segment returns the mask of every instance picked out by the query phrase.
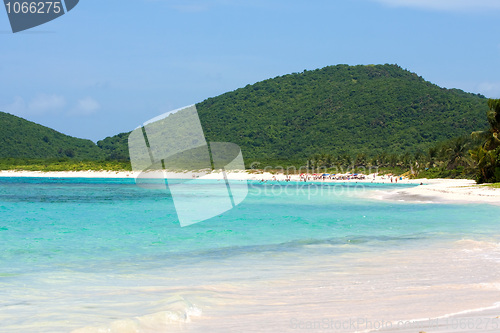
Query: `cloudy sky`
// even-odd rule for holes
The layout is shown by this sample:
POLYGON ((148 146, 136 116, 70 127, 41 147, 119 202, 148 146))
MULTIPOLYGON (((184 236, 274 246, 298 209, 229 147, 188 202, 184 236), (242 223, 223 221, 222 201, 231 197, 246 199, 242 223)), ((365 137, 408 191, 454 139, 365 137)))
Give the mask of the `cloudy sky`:
POLYGON ((0 111, 8 112, 50 127, 67 134, 96 141, 105 137, 129 130, 162 113, 271 77, 338 64, 374 64, 395 63, 443 87, 460 89, 500 99, 500 1, 495 0, 193 0, 81 0, 79 5, 61 18, 25 32, 12 34, 5 9, 0 7, 0 111))

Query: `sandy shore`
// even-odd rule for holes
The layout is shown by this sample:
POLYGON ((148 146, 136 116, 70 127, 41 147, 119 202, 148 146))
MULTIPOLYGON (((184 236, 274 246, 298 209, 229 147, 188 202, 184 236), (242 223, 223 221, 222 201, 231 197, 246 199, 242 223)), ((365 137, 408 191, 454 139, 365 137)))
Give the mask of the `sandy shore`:
POLYGON ((85 171, 53 171, 49 172, 35 171, 2 170, 0 170, 0 177, 29 177, 64 178, 134 178, 135 176, 134 172, 116 171, 95 171, 91 170, 85 171))
MULTIPOLYGON (((91 170, 85 171, 49 171, 51 172, 35 171, 5 170, 0 170, 0 177, 36 177, 59 178, 134 178, 138 176, 139 172, 127 171, 95 171, 91 170)), ((240 172, 227 173, 228 179, 243 180, 284 181, 287 177, 282 174, 274 174, 267 172, 242 171, 240 172)), ((391 178, 386 176, 375 176, 372 174, 363 180, 355 179, 339 181, 333 180, 316 180, 316 182, 362 182, 391 183, 391 178)), ((191 173, 173 172, 166 172, 165 176, 169 178, 186 179, 194 178, 191 173)), ((202 176, 203 179, 219 179, 223 176, 218 172, 214 172, 202 176)), ((408 180, 410 179, 402 179, 398 183, 420 183, 421 179, 408 180)), ((291 175, 291 181, 300 181, 300 175, 291 175)), ((393 180, 395 183, 395 176, 393 180)), ((309 181, 315 181, 310 179, 309 181)))
MULTIPOLYGON (((438 201, 462 203, 487 203, 500 205, 500 189, 475 184, 475 181, 458 179, 398 179, 398 184, 424 184, 419 186, 388 191, 380 191, 369 196, 384 200, 427 202, 433 202, 438 201)), ((37 177, 60 178, 134 178, 140 174, 129 171, 58 171, 54 172, 26 171, 0 170, 0 177, 37 177)), ((250 171, 242 171, 227 174, 227 178, 236 180, 279 181, 284 181, 286 176, 282 174, 261 173, 250 171)), ((395 183, 395 179, 387 176, 372 175, 367 176, 364 180, 355 179, 347 180, 318 180, 315 182, 328 182, 385 183, 395 183)), ((190 179, 194 176, 189 173, 181 173, 167 172, 164 177, 175 179, 190 179)), ((207 175, 202 176, 203 179, 221 179, 222 173, 213 172, 207 175)), ((300 175, 292 175, 290 181, 300 181, 300 175)))
POLYGON ((382 325, 382 328, 378 330, 366 330, 366 332, 387 332, 410 333, 455 333, 459 332, 468 333, 476 332, 491 333, 496 333, 500 331, 500 302, 496 304, 480 309, 467 310, 459 313, 433 318, 414 320, 406 320, 396 321, 382 325))
POLYGON ((432 179, 434 180, 421 179, 420 182, 424 185, 379 193, 377 195, 379 199, 405 201, 434 202, 475 203, 484 203, 500 205, 500 189, 482 185, 477 185, 475 181, 470 180, 450 179, 432 179))
MULTIPOLYGON (((371 190, 366 192, 368 196, 383 200, 425 202, 472 203, 486 203, 500 205, 500 189, 477 185, 471 180, 435 179, 398 180, 398 184, 407 185, 414 184, 420 186, 403 186, 399 189, 383 190, 371 190)), ((491 333, 500 331, 500 303, 480 309, 466 311, 436 318, 424 319, 411 319, 400 322, 396 321, 391 323, 391 327, 385 326, 375 332, 394 332, 405 333, 432 332, 436 333, 475 332, 486 332, 491 333)), ((0 171, 0 177, 39 177, 62 178, 119 178, 132 179, 139 175, 133 172, 100 171, 58 172, 20 171, 0 171)), ((232 179, 262 181, 284 181, 286 176, 267 173, 240 172, 228 174, 228 178, 232 179)), ((372 175, 363 180, 336 181, 332 180, 324 181, 331 183, 380 183, 391 184, 391 177, 372 175)), ((172 178, 190 178, 192 174, 174 173, 169 173, 165 176, 172 178)), ((220 173, 213 173, 202 178, 215 179, 222 177, 220 173)), ((291 181, 300 181, 300 176, 296 175, 291 177, 291 181)), ((364 332, 374 332, 372 329, 364 332)), ((392 178, 393 185, 396 180, 392 178)))

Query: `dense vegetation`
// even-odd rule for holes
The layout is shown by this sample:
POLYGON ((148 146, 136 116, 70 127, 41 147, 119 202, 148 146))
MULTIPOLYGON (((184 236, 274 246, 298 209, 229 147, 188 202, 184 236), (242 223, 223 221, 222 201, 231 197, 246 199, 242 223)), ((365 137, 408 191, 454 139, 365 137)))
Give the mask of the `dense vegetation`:
POLYGON ((130 163, 125 161, 105 160, 79 160, 66 158, 54 159, 32 159, 10 158, 0 158, 0 170, 17 170, 40 171, 86 171, 91 170, 95 171, 104 170, 119 171, 124 170, 126 171, 131 170, 130 163))
POLYGON ((340 65, 269 79, 204 101, 197 106, 208 141, 229 141, 240 145, 247 163, 258 161, 264 165, 278 161, 302 161, 315 154, 352 155, 364 154, 371 157, 377 154, 402 154, 428 150, 433 144, 485 128, 484 110, 487 105, 486 97, 457 90, 441 88, 396 65, 355 66, 340 65))
POLYGON ((352 156, 347 154, 343 155, 316 154, 307 160, 307 167, 311 172, 316 173, 322 172, 333 173, 359 172, 364 173, 378 172, 395 174, 418 178, 474 178, 477 170, 476 164, 469 151, 480 146, 480 141, 468 135, 464 135, 453 139, 438 143, 431 147, 425 152, 419 151, 412 153, 408 152, 400 154, 393 154, 381 153, 370 157, 363 153, 352 156))
POLYGON ((90 140, 78 139, 58 132, 52 129, 46 127, 6 113, 0 112, 0 158, 26 158, 35 159, 68 158, 85 160, 97 160, 106 158, 104 152, 100 149, 90 140))
POLYGON ((487 117, 490 127, 487 131, 473 133, 473 136, 478 138, 484 143, 475 149, 470 151, 470 153, 474 160, 477 166, 477 171, 476 178, 479 183, 488 182, 500 182, 500 99, 490 99, 488 102, 489 109, 487 113, 487 117))
POLYGON ((376 171, 386 173, 404 174, 411 177, 430 178, 475 178, 478 183, 490 182, 491 183, 500 182, 500 100, 489 99, 488 103, 489 109, 486 116, 490 125, 488 130, 473 133, 435 144, 425 152, 419 151, 413 154, 409 152, 402 154, 391 154, 383 153, 370 156, 363 153, 358 154, 353 157, 348 154, 340 155, 316 154, 307 160, 307 168, 316 173, 322 172, 333 173, 358 172, 368 173, 376 171))
MULTIPOLYGON (((247 168, 263 168, 267 166, 306 166, 313 169, 379 168, 388 172, 425 176, 471 177, 476 174, 476 164, 482 168, 483 180, 493 179, 498 165, 487 161, 494 155, 498 156, 497 146, 483 144, 481 137, 494 137, 495 131, 485 131, 474 138, 469 137, 471 132, 486 129, 493 118, 483 116, 489 104, 484 96, 464 92, 460 90, 441 88, 396 65, 380 65, 358 66, 337 65, 311 71, 286 75, 256 83, 201 102, 197 107, 207 141, 232 142, 241 146, 247 168)), ((8 114, 0 113, 0 157, 22 158, 26 160, 3 159, 0 165, 4 169, 16 164, 29 169, 59 169, 64 165, 69 168, 130 168, 127 143, 129 133, 123 133, 98 141, 96 145, 88 140, 76 139, 8 114), (90 162, 104 159, 109 162, 90 162), (49 162, 40 159, 53 159, 49 162)))
MULTIPOLYGON (((237 143, 241 148, 248 168, 252 165, 303 165, 307 159, 317 153, 335 155, 349 155, 353 158, 360 153, 371 157, 380 154, 400 154, 426 151, 436 143, 470 133, 488 126, 483 114, 488 102, 484 96, 464 92, 460 90, 441 88, 396 65, 382 65, 360 66, 337 65, 311 71, 286 75, 256 83, 206 100, 196 105, 208 141, 237 143)), ((127 132, 98 142, 107 155, 120 158, 128 157, 127 142, 127 132)))
POLYGON ((128 137, 130 133, 121 133, 112 137, 108 137, 104 139, 97 142, 98 147, 102 149, 104 153, 107 157, 107 159, 114 160, 129 160, 128 141, 128 137))

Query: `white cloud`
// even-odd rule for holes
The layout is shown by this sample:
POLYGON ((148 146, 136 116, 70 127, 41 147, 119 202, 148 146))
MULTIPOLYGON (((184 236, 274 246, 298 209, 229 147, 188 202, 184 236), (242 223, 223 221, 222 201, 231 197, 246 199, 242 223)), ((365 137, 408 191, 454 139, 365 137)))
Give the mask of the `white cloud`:
POLYGON ((64 97, 57 95, 38 94, 28 105, 28 109, 32 113, 42 114, 55 112, 63 108, 66 103, 64 97))
POLYGON ((487 97, 492 98, 500 98, 500 82, 483 82, 479 84, 478 85, 476 90, 487 97))
POLYGON ((393 7, 409 7, 425 9, 447 11, 473 11, 496 10, 500 10, 500 0, 371 0, 393 7))
POLYGON ((19 96, 16 96, 13 103, 1 107, 1 111, 7 112, 16 115, 24 115, 26 111, 26 104, 24 100, 19 96))
POLYGON ((90 97, 87 97, 82 99, 78 100, 76 106, 68 113, 71 115, 84 115, 82 116, 90 115, 98 111, 101 107, 99 103, 94 99, 90 97))
POLYGON ((10 104, 6 105, 0 105, 0 111, 7 112, 19 116, 26 117, 51 115, 70 116, 87 116, 96 113, 102 106, 94 99, 90 97, 82 98, 76 101, 76 103, 67 103, 65 98, 63 96, 54 94, 37 94, 36 96, 27 102, 26 100, 19 96, 14 97, 14 101, 10 104))
POLYGON ((10 104, 3 107, 4 111, 15 115, 22 116, 37 116, 42 115, 53 114, 61 112, 66 104, 66 102, 63 96, 52 94, 53 95, 43 94, 37 94, 31 101, 27 102, 21 97, 17 95, 14 99, 14 102, 10 104))

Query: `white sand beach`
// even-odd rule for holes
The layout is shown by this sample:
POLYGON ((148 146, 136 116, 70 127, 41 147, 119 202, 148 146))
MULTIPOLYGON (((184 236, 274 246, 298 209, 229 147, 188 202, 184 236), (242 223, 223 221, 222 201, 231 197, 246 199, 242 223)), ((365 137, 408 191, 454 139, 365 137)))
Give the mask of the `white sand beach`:
MULTIPOLYGON (((475 181, 462 179, 409 179, 404 177, 396 182, 397 177, 383 176, 371 174, 362 179, 336 180, 329 179, 321 180, 310 179, 307 181, 322 182, 343 182, 395 184, 422 184, 418 186, 376 193, 373 197, 384 200, 432 202, 432 201, 464 203, 487 203, 500 205, 500 189, 482 185, 477 185, 475 181)), ((49 172, 35 171, 0 170, 0 177, 32 177, 65 178, 136 178, 140 173, 129 171, 95 171, 91 170, 85 171, 53 171, 49 172)), ((250 171, 227 173, 227 179, 241 180, 272 181, 285 181, 287 176, 283 174, 273 174, 268 172, 250 171)), ((175 179, 190 179, 195 177, 190 173, 167 172, 164 177, 175 179)), ((201 177, 205 179, 219 179, 224 176, 216 171, 201 177)), ((290 175, 290 181, 301 181, 301 175, 290 175)))
MULTIPOLYGON (((128 171, 110 171, 104 170, 96 171, 92 170, 82 171, 46 171, 8 170, 0 170, 0 177, 35 177, 58 178, 134 178, 139 176, 140 172, 128 171)), ((260 170, 245 170, 247 171, 231 172, 226 173, 227 178, 236 180, 285 181, 287 177, 285 174, 275 174, 268 172, 263 172, 260 170)), ((324 179, 314 179, 312 175, 308 175, 308 181, 323 182, 346 182, 391 183, 391 182, 397 183, 396 177, 392 177, 392 181, 390 176, 382 176, 371 174, 362 179, 356 179, 352 178, 341 180, 333 180, 328 178, 324 179)), ((165 176, 169 178, 184 179, 193 179, 193 173, 171 172, 166 172, 165 176)), ((403 177, 402 181, 398 179, 399 183, 408 184, 417 184, 423 181, 427 182, 432 182, 435 180, 417 179, 409 179, 403 177)), ((198 174, 204 179, 219 179, 223 176, 221 172, 213 172, 209 174, 198 174)), ((301 181, 301 174, 290 175, 290 181, 301 181)), ((439 180, 443 182, 448 180, 439 180)), ((349 173, 344 176, 348 177, 349 173)))
MULTIPOLYGON (((341 276, 337 274, 337 268, 333 269, 332 267, 339 267, 337 266, 328 266, 331 259, 331 254, 330 250, 335 249, 336 251, 345 248, 352 247, 352 249, 356 249, 363 246, 363 245, 353 243, 352 245, 342 244, 340 245, 327 243, 325 244, 321 243, 317 244, 312 243, 304 246, 303 262, 302 266, 298 265, 299 262, 296 255, 297 246, 293 245, 291 252, 285 252, 284 254, 276 257, 275 261, 265 260, 261 260, 261 255, 257 252, 256 256, 249 258, 254 262, 262 262, 262 267, 255 266, 251 268, 259 272, 274 272, 277 266, 280 268, 275 271, 283 271, 282 267, 299 267, 301 271, 290 271, 293 276, 302 276, 299 274, 305 274, 303 279, 298 279, 291 284, 287 274, 283 279, 278 276, 271 275, 266 279, 259 276, 259 279, 264 279, 265 283, 259 284, 257 281, 255 285, 252 285, 250 280, 250 285, 252 289, 238 288, 238 284, 241 278, 246 278, 248 271, 248 261, 240 261, 241 266, 240 271, 236 269, 239 257, 235 256, 229 256, 221 267, 231 267, 231 272, 236 272, 235 278, 239 280, 233 280, 234 285, 225 284, 221 288, 217 281, 211 284, 205 280, 198 281, 194 280, 194 285, 201 285, 203 286, 208 285, 215 290, 223 294, 226 291, 220 291, 229 286, 234 289, 230 289, 231 295, 240 291, 240 294, 235 294, 243 299, 250 300, 253 305, 255 301, 254 295, 264 295, 259 299, 264 310, 261 311, 262 315, 261 317, 252 317, 250 321, 243 321, 247 318, 243 316, 241 318, 228 316, 227 314, 234 310, 231 307, 221 303, 215 303, 207 305, 203 310, 206 311, 205 317, 193 315, 192 318, 192 323, 188 324, 193 326, 192 331, 211 331, 202 325, 214 325, 210 328, 218 328, 221 322, 228 322, 233 325, 253 325, 256 323, 265 323, 269 322, 274 324, 278 317, 272 310, 266 311, 264 309, 271 309, 275 308, 276 300, 278 300, 284 304, 291 304, 292 306, 296 306, 297 312, 294 312, 288 308, 284 310, 284 318, 288 318, 293 313, 298 318, 305 318, 306 321, 309 316, 317 315, 326 318, 333 315, 337 316, 343 308, 351 305, 354 313, 357 308, 353 306, 365 306, 365 303, 353 303, 349 297, 353 296, 352 292, 358 290, 363 294, 359 294, 353 299, 355 300, 357 296, 360 299, 366 296, 367 308, 372 307, 374 308, 378 306, 382 309, 390 303, 391 299, 385 299, 384 286, 386 286, 388 281, 397 282, 396 289, 401 287, 404 283, 409 283, 406 288, 423 288, 421 289, 405 289, 412 293, 417 293, 416 296, 421 297, 420 299, 415 298, 416 303, 415 307, 420 307, 419 309, 415 309, 416 315, 402 316, 397 316, 393 318, 389 316, 381 315, 374 318, 397 320, 400 318, 404 320, 400 323, 397 321, 391 322, 391 327, 386 326, 379 330, 359 330, 365 332, 372 332, 376 331, 383 332, 398 332, 402 333, 431 332, 441 333, 458 332, 472 332, 476 331, 487 332, 498 332, 498 328, 500 324, 500 308, 499 304, 492 305, 494 302, 483 300, 485 299, 476 296, 472 297, 473 301, 479 299, 481 308, 474 308, 476 305, 470 305, 465 301, 454 308, 450 310, 450 301, 448 304, 442 305, 438 302, 429 301, 427 306, 425 303, 425 297, 427 297, 437 290, 449 292, 447 295, 453 295, 456 293, 459 295, 473 295, 466 293, 470 291, 470 288, 469 284, 477 283, 477 289, 473 289, 473 292, 485 292, 490 293, 493 299, 498 288, 494 279, 493 283, 485 284, 480 280, 476 283, 474 279, 478 276, 484 276, 489 278, 488 275, 492 268, 486 265, 481 261, 472 255, 479 257, 481 255, 463 251, 464 250, 469 250, 469 247, 458 247, 458 250, 445 248, 445 249, 449 255, 454 255, 457 251, 461 258, 464 253, 469 253, 471 256, 468 261, 458 262, 460 265, 453 263, 449 258, 458 258, 453 256, 449 257, 442 255, 435 259, 433 258, 435 249, 426 247, 413 252, 413 255, 410 254, 410 249, 407 251, 400 251, 399 249, 395 249, 386 256, 380 256, 380 260, 377 258, 379 251, 372 257, 368 256, 368 257, 359 256, 358 250, 354 250, 352 254, 346 253, 341 256, 335 258, 335 265, 339 264, 341 259, 345 261, 346 265, 349 265, 344 267, 350 267, 352 263, 358 263, 353 265, 353 267, 361 267, 359 271, 349 271, 357 274, 356 278, 359 284, 353 285, 351 283, 351 275, 347 274, 342 274, 346 280, 342 280, 341 276), (457 269, 461 272, 465 272, 463 276, 467 277, 470 273, 472 280, 460 283, 456 282, 451 283, 446 280, 445 276, 456 276, 453 274, 448 274, 448 272, 456 272, 457 269), (328 303, 332 300, 335 300, 343 290, 347 287, 352 289, 350 289, 349 293, 344 295, 344 300, 347 300, 342 307, 336 308, 334 307, 341 301, 328 303), (272 293, 266 294, 268 287, 271 283, 273 287, 273 290, 278 290, 281 294, 279 295, 290 295, 289 299, 288 297, 272 299, 277 293, 272 293), (470 271, 460 270, 465 263, 477 265, 478 266, 473 266, 474 269, 470 271), (297 289, 305 294, 304 299, 299 299, 298 303, 294 303, 297 299, 295 292, 297 289), (309 272, 315 271, 318 270, 318 280, 311 279, 309 272), (419 281, 423 281, 425 282, 423 286, 418 285, 416 286, 411 285, 414 280, 419 281), (426 313, 431 313, 431 318, 427 319, 420 314, 426 311, 429 311, 426 313), (313 304, 312 308, 318 310, 310 310, 302 304, 313 304), (308 253, 319 253, 318 257, 310 256, 308 253), (476 270, 476 267, 481 267, 487 271, 485 272, 476 270), (468 324, 472 323, 476 329, 470 330, 468 324), (434 309, 439 308, 439 312, 431 310, 428 309, 432 307, 434 309), (218 311, 210 312, 213 309, 218 306, 219 315, 218 311), (290 262, 288 258, 292 258, 293 265, 290 265, 290 262), (451 262, 452 264, 448 266, 444 266, 447 262, 451 262), (320 312, 325 304, 324 314, 320 312), (366 286, 370 287, 368 289, 364 289, 360 286, 366 286), (437 270, 441 272, 440 275, 436 275, 437 270), (469 307, 473 309, 465 311, 462 309, 468 309, 469 307), (234 258, 238 258, 236 261, 230 261, 234 258), (379 289, 381 294, 375 294, 379 289), (379 299, 374 296, 380 297, 380 305, 379 303, 379 299), (269 308, 264 308, 270 303, 269 308), (263 285, 263 289, 259 289, 261 285, 263 285), (362 280, 364 276, 367 280, 362 280), (307 298, 309 294, 310 292, 310 298, 307 298), (318 300, 322 300, 322 302, 318 302, 318 300), (314 308, 317 304, 318 308, 314 308), (203 330, 199 328, 203 326, 203 330), (368 262, 371 265, 367 265, 368 262), (410 266, 410 269, 406 268, 410 266), (322 269, 326 269, 323 272, 322 269), (331 272, 334 275, 330 275, 331 272), (423 292, 420 294, 417 292, 423 292), (484 301, 484 304, 480 303, 484 301), (451 313, 447 315, 443 314, 451 313), (239 318, 236 320, 233 318, 239 318), (463 329, 460 327, 466 327, 463 329), (371 293, 372 291, 376 292, 371 293), (375 306, 371 305, 375 304, 375 306), (435 313, 435 317, 433 317, 435 313), (362 275, 367 274, 369 275, 362 275), (415 318, 417 319, 410 319, 415 318)), ((438 202, 461 203, 483 203, 500 204, 500 189, 496 189, 489 187, 478 185, 476 185, 474 181, 468 180, 438 179, 415 179, 411 180, 406 178, 398 178, 398 187, 394 186, 371 186, 371 188, 375 190, 371 190, 369 185, 364 187, 369 190, 365 191, 358 191, 363 193, 363 195, 371 196, 376 195, 380 197, 378 199, 386 200, 401 201, 428 202, 438 202), (384 190, 384 188, 388 188, 391 190, 384 190)), ((71 171, 65 172, 45 172, 23 171, 0 171, 0 177, 41 177, 64 178, 123 178, 133 180, 134 177, 138 176, 138 173, 128 172, 124 171, 120 172, 112 171, 94 171, 72 172, 71 171)), ((96 328, 92 327, 74 331, 75 332, 99 332, 103 331, 116 332, 135 331, 136 325, 140 324, 142 320, 148 323, 144 325, 148 325, 152 322, 156 324, 156 320, 163 325, 164 321, 168 312, 153 312, 157 315, 148 315, 140 317, 134 316, 133 319, 125 319, 114 322, 108 326, 100 326, 96 328)), ((280 182, 280 184, 285 184, 285 180, 286 176, 282 174, 275 174, 259 172, 254 170, 252 171, 246 171, 230 173, 226 176, 231 179, 260 181, 269 182, 269 184, 276 184, 276 182, 280 182)), ((152 286, 154 284, 158 283, 158 281, 162 282, 166 281, 163 276, 164 272, 163 270, 158 270, 160 275, 156 276, 152 275, 147 279, 152 279, 150 284, 145 283, 142 288, 146 291, 141 294, 141 287, 137 287, 134 283, 133 292, 124 292, 124 300, 125 300, 127 295, 131 295, 134 299, 140 298, 135 295, 140 295, 142 297, 147 297, 157 293, 163 293, 166 295, 173 290, 177 290, 177 286, 160 289, 152 293, 156 285, 152 286), (133 294, 137 292, 140 294, 133 294)), ((391 184, 391 183, 395 185, 395 177, 379 176, 375 174, 366 175, 365 179, 334 180, 330 179, 320 180, 316 180, 315 183, 327 182, 330 185, 337 183, 342 186, 347 183, 355 184, 355 183, 371 185, 370 183, 391 184)), ((206 264, 208 266, 204 266, 201 264, 193 265, 192 271, 189 270, 179 273, 179 278, 174 275, 169 277, 170 281, 175 281, 171 283, 182 284, 185 280, 185 276, 195 276, 205 277, 199 272, 204 272, 208 269, 212 269, 212 259, 204 260, 204 257, 200 257, 200 263, 206 264)), ((189 179, 193 175, 186 173, 168 173, 165 177, 176 178, 180 178, 189 179)), ((215 172, 203 177, 207 179, 220 179, 221 174, 215 172)), ((225 279, 229 272, 225 270, 220 270, 217 276, 217 279, 225 279)), ((181 302, 175 297, 175 306, 183 306, 191 303, 183 302, 183 298, 180 298, 181 302)), ((279 328, 285 328, 280 331, 285 331, 286 327, 290 330, 290 321, 282 321, 284 324, 279 328)), ((100 286, 101 289, 94 290, 95 294, 100 296, 102 292, 106 291, 105 287, 100 286)), ((293 175, 290 180, 293 182, 300 182, 300 175, 293 175)), ((329 205, 335 205, 336 198, 332 198, 335 200, 329 201, 325 204, 325 207, 329 205)), ((145 275, 141 272, 137 281, 141 281, 148 280, 143 278, 145 275)), ((198 299, 212 299, 212 298, 201 294, 198 299)), ((303 216, 310 216, 314 210, 306 211, 303 216)), ((106 200, 105 203, 96 203, 103 205, 107 211, 108 207, 108 204, 106 200)), ((59 313, 60 310, 55 303, 54 313, 59 313)), ((56 201, 54 210, 55 209, 59 209, 60 205, 56 201)), ((92 308, 88 310, 91 315, 96 311, 92 308)), ((497 207, 483 207, 481 208, 493 209, 497 209, 497 207)), ((275 214, 280 217, 285 214, 279 212, 275 214)), ((123 317, 115 316, 118 318, 127 318, 126 315, 119 314, 123 317)), ((277 329, 273 327, 266 331, 270 332, 277 329)), ((488 248, 483 252, 489 254, 490 249, 488 248)), ((443 294, 436 292, 437 297, 441 297, 443 294)), ((99 318, 93 317, 97 324, 99 318)), ((89 320, 89 325, 95 323, 91 320, 89 320)), ((254 204, 253 207, 260 207, 260 205, 254 204)), ((17 302, 17 296, 18 295, 14 295, 16 298, 12 298, 17 302)), ((130 304, 125 301, 119 304, 130 304)), ((493 245, 494 249, 496 249, 496 241, 493 245)), ((67 279, 66 272, 64 272, 64 278, 67 279)), ((79 279, 80 273, 78 272, 78 279, 75 281, 80 281, 79 279)), ((127 275, 126 279, 130 279, 131 275, 127 275)), ((346 313, 349 313, 350 309, 345 309, 346 313)), ((393 292, 394 288, 386 290, 393 292)), ((391 293, 392 301, 395 296, 391 293)), ((495 271, 493 271, 492 276, 495 277, 495 271)), ((47 280, 53 279, 51 275, 47 280)), ((199 287, 196 287, 196 292, 198 292, 199 287)), ((399 292, 404 291, 404 289, 400 289, 399 292)), ((494 253, 497 250, 490 250, 494 253)), ((66 290, 70 295, 71 291, 66 290)), ((301 199, 306 199, 304 195, 301 199)), ((100 275, 96 273, 96 277, 100 276, 100 275)), ((397 313, 397 308, 393 310, 397 313)), ((140 205, 139 201, 135 204, 140 205)), ((165 260, 162 256, 161 261, 165 260)), ((295 183, 299 185, 304 183, 295 183)), ((131 241, 134 243, 137 241, 133 240, 131 241)), ((311 206, 314 207, 322 207, 320 206, 311 206)), ((169 231, 176 230, 178 229, 172 229, 169 231)), ((350 208, 354 208, 357 206, 353 206, 350 208)), ((118 208, 117 212, 121 212, 118 208)), ((56 214, 60 214, 58 210, 56 214)), ((194 291, 192 295, 196 295, 194 291)), ((241 307, 239 311, 243 311, 241 307)), ((293 183, 289 185, 294 186, 293 183)), ((118 202, 117 205, 122 204, 118 202)), ((477 245, 470 245, 475 247, 477 245)), ((436 248, 441 250, 443 248, 436 248)), ((50 274, 56 274, 51 272, 50 272, 50 274)), ((496 302, 497 298, 493 300, 496 302)), ((396 302, 393 304, 400 304, 396 302)), ((407 303, 402 302, 403 305, 407 303)), ((359 313, 366 313, 362 311, 359 313)), ((127 310, 122 312, 126 313, 127 310)), ((296 192, 300 194, 300 191, 296 192)), ((397 207, 397 204, 393 205, 397 207)), ((267 220, 267 214, 266 216, 266 222, 267 220)), ((449 218, 453 220, 453 217, 449 218)), ((263 225, 267 225, 264 222, 263 225)), ((400 244, 406 244, 405 242, 400 244)), ((139 284, 144 282, 138 282, 139 284)), ((52 298, 52 295, 48 296, 52 298)), ((217 298, 213 298, 214 299, 219 300, 217 298)), ((257 329, 253 330, 257 332, 257 329)), ((256 199, 255 195, 253 198, 256 199)), ((347 212, 351 214, 350 211, 347 212)), ((120 218, 120 223, 122 223, 120 218)), ((479 242, 474 242, 475 244, 479 242)), ((175 272, 171 274, 176 274, 175 272)), ((229 298, 224 299, 228 300, 229 298)), ((254 201, 257 202, 261 201, 254 201)), ((354 215, 347 215, 352 216, 354 215)))
POLYGON ((477 185, 475 181, 471 180, 455 179, 434 179, 430 180, 424 179, 417 179, 416 182, 424 184, 419 186, 398 190, 394 190, 379 195, 380 199, 396 200, 403 201, 413 201, 430 202, 435 201, 461 203, 484 203, 500 205, 500 189, 487 186, 488 185, 477 185))
POLYGON ((370 331, 385 332, 412 333, 418 332, 421 333, 431 332, 436 333, 456 333, 460 332, 467 333, 473 332, 494 333, 500 331, 500 302, 491 306, 483 308, 469 310, 454 314, 447 315, 439 317, 414 320, 404 320, 387 323, 380 329, 370 331))
POLYGON ((133 172, 121 171, 103 171, 105 170, 97 171, 90 170, 86 171, 51 171, 47 172, 41 171, 10 170, 9 170, 0 170, 0 177, 28 177, 63 178, 134 178, 135 174, 133 172))

